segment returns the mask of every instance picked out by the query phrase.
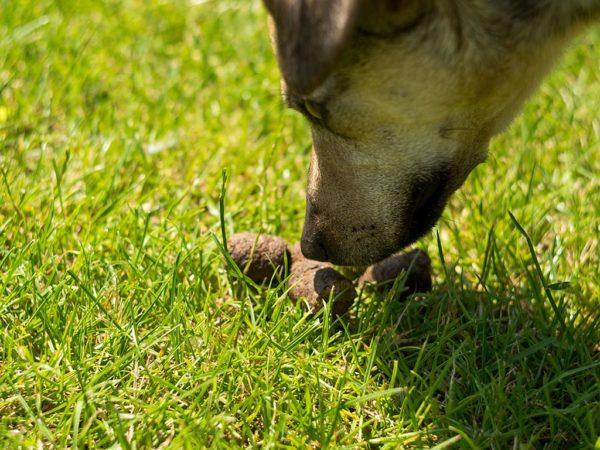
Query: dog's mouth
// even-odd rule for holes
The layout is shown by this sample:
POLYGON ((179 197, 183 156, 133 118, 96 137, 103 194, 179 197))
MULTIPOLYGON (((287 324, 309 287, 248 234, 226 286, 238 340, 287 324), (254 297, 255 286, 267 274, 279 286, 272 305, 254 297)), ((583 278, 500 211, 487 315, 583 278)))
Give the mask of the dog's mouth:
POLYGON ((414 184, 411 194, 413 214, 408 223, 408 233, 403 240, 402 247, 409 245, 427 233, 435 224, 440 217, 445 207, 447 201, 452 192, 449 183, 450 178, 449 171, 445 170, 434 173, 431 177, 426 180, 420 181, 414 184))

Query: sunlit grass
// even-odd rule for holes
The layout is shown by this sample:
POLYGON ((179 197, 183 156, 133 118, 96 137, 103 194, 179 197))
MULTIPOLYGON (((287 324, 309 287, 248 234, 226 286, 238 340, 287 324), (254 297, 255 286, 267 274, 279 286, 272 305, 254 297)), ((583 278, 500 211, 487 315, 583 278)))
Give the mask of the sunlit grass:
POLYGON ((333 322, 325 312, 311 317, 288 300, 284 284, 257 291, 226 264, 216 243, 221 238, 219 197, 225 194, 224 223, 226 233, 248 230, 282 235, 293 243, 301 231, 310 139, 306 123, 280 106, 278 74, 267 37, 265 15, 260 4, 238 1, 174 2, 0 1, 0 447, 230 448, 235 447, 431 447, 444 444, 473 448, 592 448, 600 435, 599 299, 600 295, 600 35, 596 29, 578 40, 508 132, 493 142, 488 162, 478 167, 448 207, 438 227, 419 244, 432 256, 435 274, 434 292, 397 302, 397 292, 362 292, 348 320, 333 322), (224 168, 229 180, 223 193, 221 187, 224 168))

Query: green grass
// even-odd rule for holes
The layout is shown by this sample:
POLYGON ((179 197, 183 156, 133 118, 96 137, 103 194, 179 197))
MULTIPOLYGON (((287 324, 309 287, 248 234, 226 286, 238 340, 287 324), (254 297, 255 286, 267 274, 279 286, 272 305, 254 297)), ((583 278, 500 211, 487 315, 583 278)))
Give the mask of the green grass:
POLYGON ((398 285, 383 294, 364 290, 347 320, 333 322, 325 312, 310 316, 287 298, 284 283, 257 291, 226 264, 217 243, 221 238, 220 195, 225 194, 223 224, 227 233, 250 230, 297 240, 301 230, 309 132, 301 118, 283 109, 278 95, 279 77, 266 34, 265 14, 258 2, 232 1, 187 2, 0 0, 0 448, 183 448, 215 447, 330 448, 599 448, 600 427, 600 34, 597 29, 581 36, 508 132, 494 141, 488 162, 476 169, 448 207, 438 227, 418 244, 432 255, 435 274, 434 292, 397 302, 398 285), (229 176, 225 191, 221 190, 223 168, 229 176))

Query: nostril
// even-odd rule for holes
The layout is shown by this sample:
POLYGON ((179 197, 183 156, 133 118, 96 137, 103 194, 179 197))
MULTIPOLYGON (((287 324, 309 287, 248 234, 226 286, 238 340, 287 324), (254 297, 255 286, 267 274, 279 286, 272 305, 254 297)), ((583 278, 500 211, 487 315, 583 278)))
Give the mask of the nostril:
POLYGON ((313 236, 307 237, 303 236, 301 240, 301 249, 302 253, 306 258, 319 261, 327 261, 329 257, 325 242, 323 235, 319 233, 313 236))

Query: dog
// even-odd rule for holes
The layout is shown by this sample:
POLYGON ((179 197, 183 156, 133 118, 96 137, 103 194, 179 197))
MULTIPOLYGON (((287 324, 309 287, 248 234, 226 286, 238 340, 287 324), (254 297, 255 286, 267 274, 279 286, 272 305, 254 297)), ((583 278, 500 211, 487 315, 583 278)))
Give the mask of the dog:
POLYGON ((490 139, 506 127, 573 37, 600 17, 600 0, 263 0, 270 16, 271 36, 282 77, 284 103, 309 118, 313 142, 306 197, 306 213, 300 246, 305 257, 341 265, 365 265, 381 260, 418 239, 437 222, 450 195, 463 184, 469 173, 486 158, 490 139))

